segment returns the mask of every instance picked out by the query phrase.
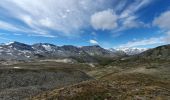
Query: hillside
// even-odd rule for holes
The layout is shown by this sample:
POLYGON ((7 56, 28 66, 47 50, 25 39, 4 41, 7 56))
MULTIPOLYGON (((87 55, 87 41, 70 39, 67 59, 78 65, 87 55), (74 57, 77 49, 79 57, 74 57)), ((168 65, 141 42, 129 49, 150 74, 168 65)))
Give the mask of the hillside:
POLYGON ((54 90, 48 92, 44 92, 34 97, 31 97, 31 100, 37 100, 41 99, 48 100, 82 100, 106 100, 104 99, 111 100, 169 100, 170 96, 170 79, 170 72, 169 74, 170 68, 170 62, 166 59, 156 59, 159 58, 159 56, 160 52, 163 56, 162 57, 168 58, 170 50, 169 45, 164 45, 166 46, 162 46, 149 50, 148 50, 136 56, 127 57, 119 59, 114 60, 113 62, 105 66, 98 66, 97 68, 90 70, 86 71, 89 75, 97 79, 97 80, 83 82, 58 89, 52 89, 54 90), (148 56, 147 58, 145 57, 148 56))
MULTIPOLYGON (((169 53, 170 49, 168 44, 164 46, 162 46, 148 50, 140 54, 131 56, 123 57, 112 58, 108 57, 109 52, 102 48, 98 46, 93 47, 87 51, 79 51, 80 49, 76 48, 73 46, 63 46, 64 50, 71 52, 74 54, 78 51, 87 54, 90 52, 97 53, 94 55, 88 55, 94 59, 101 63, 80 63, 76 61, 73 57, 71 61, 67 60, 71 58, 66 59, 62 62, 57 59, 42 59, 38 60, 21 62, 8 65, 0 65, 1 72, 0 77, 2 81, 0 81, 0 99, 9 100, 7 99, 17 100, 21 99, 36 100, 83 100, 102 100, 106 99, 111 100, 129 100, 144 99, 155 100, 159 99, 168 100, 170 92, 169 90, 170 88, 170 75, 169 71, 170 71, 169 53), (107 57, 103 55, 107 55, 107 57)), ((86 50, 89 46, 82 49, 86 50)))
POLYGON ((19 69, 15 67, 15 69, 11 68, 1 68, 0 71, 0 100, 21 100, 27 97, 29 97, 35 95, 44 91, 50 90, 54 88, 64 87, 65 86, 77 83, 84 81, 94 79, 92 78, 81 71, 69 68, 57 68, 59 69, 51 68, 27 69, 25 68, 19 69))
POLYGON ((140 54, 139 57, 149 59, 159 59, 162 60, 160 59, 164 60, 167 59, 165 60, 170 60, 170 43, 169 45, 165 45, 154 48, 146 51, 140 54))
POLYGON ((134 74, 116 75, 110 76, 103 79, 105 81, 91 81, 83 82, 79 84, 73 85, 58 89, 55 89, 49 92, 45 92, 36 96, 36 97, 31 98, 31 100, 42 100, 40 99, 49 100, 95 100, 106 100, 104 99, 111 100, 157 100, 168 100, 170 95, 169 96, 170 92, 169 90, 170 88, 170 82, 168 81, 161 81, 155 77, 143 74, 136 73, 132 73, 134 74))

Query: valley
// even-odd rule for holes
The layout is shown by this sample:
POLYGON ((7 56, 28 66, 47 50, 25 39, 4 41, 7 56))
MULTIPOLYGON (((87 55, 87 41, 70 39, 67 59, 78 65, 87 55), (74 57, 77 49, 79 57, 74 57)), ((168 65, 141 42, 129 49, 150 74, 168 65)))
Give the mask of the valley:
MULTIPOLYGON (((72 55, 69 57, 63 57, 55 58, 54 56, 50 56, 51 51, 42 53, 50 54, 46 57, 40 58, 36 58, 29 60, 15 60, 13 59, 9 60, 1 59, 0 72, 1 70, 0 79, 0 99, 5 100, 69 100, 169 100, 170 96, 170 59, 170 45, 165 45, 145 51, 139 54, 129 56, 124 53, 116 53, 102 48, 97 46, 91 47, 86 48, 87 54, 90 58, 90 60, 81 55, 77 58, 72 55), (108 52, 113 54, 108 56, 108 52), (94 53, 96 55, 89 55, 94 53), (82 60, 83 57, 83 63, 82 60)), ((74 49, 66 49, 66 52, 73 52, 74 49)))
POLYGON ((146 63, 141 63, 137 62, 136 61, 134 65, 129 63, 129 67, 124 66, 128 64, 128 62, 127 62, 122 66, 123 61, 121 64, 120 65, 116 64, 116 65, 113 64, 102 67, 96 68, 89 71, 86 71, 87 74, 95 78, 97 80, 93 80, 81 82, 77 84, 67 86, 62 88, 56 89, 42 93, 30 99, 33 100, 39 100, 43 99, 48 100, 64 100, 62 99, 71 100, 106 100, 104 99, 113 100, 165 100, 169 100, 170 95, 170 72, 169 74, 170 69, 169 67, 170 63, 168 62, 162 62, 157 63, 153 62, 151 67, 150 68, 146 61, 146 63))
POLYGON ((170 100, 170 0, 0 0, 0 100, 170 100))

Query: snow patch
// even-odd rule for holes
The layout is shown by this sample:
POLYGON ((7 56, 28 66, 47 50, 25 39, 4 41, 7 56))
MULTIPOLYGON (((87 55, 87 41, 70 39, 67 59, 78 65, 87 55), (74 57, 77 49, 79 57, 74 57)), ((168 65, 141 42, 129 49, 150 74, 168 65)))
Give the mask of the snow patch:
POLYGON ((73 63, 75 62, 71 59, 66 59, 68 58, 64 59, 52 59, 40 60, 41 61, 49 61, 54 62, 67 63, 73 63))
POLYGON ((13 42, 15 41, 11 42, 5 43, 5 45, 10 45, 16 42, 13 42))
POLYGON ((20 69, 20 67, 14 67, 14 69, 20 69))
POLYGON ((41 45, 46 49, 44 50, 51 51, 52 51, 52 49, 50 45, 41 45))

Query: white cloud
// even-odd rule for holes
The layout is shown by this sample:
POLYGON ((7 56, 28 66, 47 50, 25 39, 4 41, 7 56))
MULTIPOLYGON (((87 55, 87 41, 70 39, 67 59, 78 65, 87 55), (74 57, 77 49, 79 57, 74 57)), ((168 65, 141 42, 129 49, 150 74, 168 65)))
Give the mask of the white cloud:
POLYGON ((118 19, 117 15, 112 11, 114 10, 108 9, 110 10, 105 10, 100 12, 94 13, 91 17, 91 23, 94 29, 99 30, 97 29, 107 30, 111 30, 117 27, 118 26, 117 23, 117 17, 118 19))
POLYGON ((95 29, 109 30, 116 29, 122 27, 127 27, 123 29, 132 28, 139 26, 141 24, 135 19, 129 21, 130 17, 134 16, 136 17, 135 12, 140 9, 144 7, 148 4, 154 0, 136 0, 132 3, 129 3, 129 1, 119 0, 5 0, 2 2, 0 2, 0 7, 2 8, 0 11, 2 17, 6 18, 10 17, 11 19, 15 19, 26 24, 27 25, 22 25, 18 26, 19 24, 14 28, 20 29, 26 31, 26 33, 38 35, 39 34, 43 34, 47 36, 49 35, 64 36, 78 36, 81 30, 88 28, 92 25, 95 29), (120 21, 121 19, 123 26, 120 26, 116 23, 120 21), (124 10, 118 15, 117 15, 113 12, 118 12, 124 10), (106 10, 109 9, 111 10, 106 10))
POLYGON ((21 29, 19 29, 13 25, 6 22, 0 20, 0 29, 1 29, 5 30, 3 29, 8 30, 15 31, 19 31, 21 29))
POLYGON ((170 42, 170 25, 169 27, 170 22, 169 18, 170 16, 170 11, 169 11, 162 13, 159 17, 155 18, 153 22, 153 25, 160 27, 162 30, 161 29, 159 33, 165 34, 164 36, 160 37, 152 37, 148 39, 138 40, 130 41, 127 43, 120 45, 120 47, 131 47, 144 46, 158 44, 169 44, 170 42))
POLYGON ((167 35, 170 35, 170 31, 169 31, 165 33, 169 34, 167 35))
POLYGON ((43 31, 47 31, 48 35, 50 33, 50 29, 51 30, 57 31, 54 34, 65 36, 76 36, 79 32, 80 30, 89 26, 90 26, 90 16, 94 13, 100 10, 108 9, 108 7, 111 7, 112 1, 113 0, 104 1, 106 0, 32 0, 6 0, 2 2, 0 2, 0 7, 2 7, 1 14, 3 13, 4 14, 14 18, 23 22, 30 28, 35 31, 39 30, 43 31), (4 12, 7 11, 8 13, 4 12))
POLYGON ((125 10, 121 13, 120 18, 126 18, 133 15, 135 12, 146 6, 152 2, 154 0, 135 0, 132 4, 125 8, 127 9, 125 10))
POLYGON ((165 39, 167 38, 165 37, 161 37, 159 38, 152 38, 140 40, 130 41, 126 43, 119 46, 120 47, 131 47, 144 46, 150 45, 159 44, 166 43, 165 39))
POLYGON ((138 18, 135 16, 130 16, 126 18, 125 18, 122 24, 123 24, 123 27, 128 29, 131 28, 137 28, 143 26, 145 26, 143 22, 135 20, 138 18))
POLYGON ((153 25, 158 26, 161 30, 162 33, 167 35, 163 37, 165 38, 162 40, 166 43, 170 43, 170 11, 167 11, 163 13, 159 16, 157 17, 153 20, 153 25))
POLYGON ((167 44, 170 44, 170 35, 166 36, 168 37, 165 37, 163 41, 167 44))
POLYGON ((48 18, 44 18, 46 19, 41 19, 40 21, 41 25, 42 25, 46 27, 50 27, 49 28, 54 26, 53 22, 48 18))
POLYGON ((89 40, 89 43, 94 44, 100 44, 95 40, 89 40))
POLYGON ((153 22, 153 25, 155 25, 161 28, 166 30, 170 30, 170 11, 165 11, 167 12, 162 13, 160 16, 155 18, 153 22))
MULTIPOLYGON (((36 36, 51 37, 56 37, 58 36, 54 36, 50 34, 46 31, 40 29, 32 30, 34 29, 29 29, 19 26, 8 23, 0 20, 0 29, 5 30, 7 30, 11 32, 18 32, 26 33, 30 36, 36 35, 36 36)), ((15 33, 14 33, 15 36, 17 34, 15 33)), ((17 33, 18 34, 20 33, 17 33)))
POLYGON ((58 37, 53 35, 47 34, 30 34, 27 36, 29 36, 42 37, 52 38, 56 38, 58 37))
POLYGON ((23 34, 17 33, 13 33, 13 35, 20 36, 23 34))
POLYGON ((119 16, 120 21, 121 25, 118 29, 113 32, 118 32, 133 28, 146 27, 150 27, 150 25, 142 22, 143 21, 138 20, 139 15, 138 17, 135 13, 139 10, 145 7, 151 3, 152 2, 154 1, 152 0, 136 0, 133 2, 124 9, 126 10, 123 10, 123 11, 119 16))
POLYGON ((20 19, 28 25, 31 26, 34 26, 31 24, 34 24, 32 23, 37 21, 34 21, 33 20, 30 16, 26 15, 20 15, 20 19))

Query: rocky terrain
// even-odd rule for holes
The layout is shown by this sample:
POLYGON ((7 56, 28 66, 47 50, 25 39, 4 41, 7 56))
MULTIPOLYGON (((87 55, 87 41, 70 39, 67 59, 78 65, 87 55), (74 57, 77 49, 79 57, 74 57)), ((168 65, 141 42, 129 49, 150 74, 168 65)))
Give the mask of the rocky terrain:
MULTIPOLYGON (((114 52, 104 49, 99 46, 87 46, 83 47, 65 46, 58 47, 54 45, 50 44, 37 44, 30 46, 22 44, 24 47, 19 44, 19 46, 15 44, 15 47, 18 47, 15 52, 19 52, 27 50, 32 52, 29 54, 33 54, 30 58, 35 60, 17 61, 12 61, 13 63, 3 60, 3 64, 0 65, 0 99, 5 100, 19 100, 23 99, 30 100, 169 100, 170 96, 170 58, 170 45, 160 46, 156 48, 150 49, 139 54, 129 56, 125 53, 121 51, 114 52), (57 55, 55 50, 60 50, 65 53, 61 56, 59 58, 58 51, 57 51, 57 55), (82 53, 79 56, 78 53, 82 53), (34 54, 38 54, 36 57, 34 54)), ((7 48, 10 50, 15 50, 8 46, 12 44, 4 45, 2 49, 7 48)))
POLYGON ((74 85, 70 85, 59 89, 54 89, 51 91, 44 92, 36 96, 31 98, 31 100, 39 100, 43 99, 48 100, 78 100, 106 100, 104 99, 111 100, 169 100, 170 96, 170 75, 169 70, 170 72, 169 62, 164 62, 157 64, 159 63, 152 62, 152 67, 148 66, 146 61, 146 63, 141 65, 141 64, 136 62, 136 64, 132 65, 131 64, 132 68, 127 67, 117 64, 113 66, 109 65, 102 68, 100 68, 86 72, 90 75, 96 78, 97 80, 88 81, 79 83, 74 85))
POLYGON ((66 87, 65 88, 55 89, 49 92, 45 92, 36 96, 30 99, 33 100, 43 100, 41 99, 48 100, 94 100, 169 100, 170 94, 169 96, 170 90, 169 92, 170 87, 169 86, 169 82, 161 81, 158 80, 153 77, 143 74, 130 74, 126 75, 118 75, 114 77, 106 79, 104 80, 106 81, 88 81, 66 87))
POLYGON ((170 60, 170 43, 169 45, 165 45, 154 48, 141 53, 142 54, 137 55, 141 58, 150 59, 155 59, 166 60, 170 60))
POLYGON ((64 68, 57 69, 53 68, 35 69, 20 69, 16 67, 14 69, 10 68, 1 68, 0 71, 0 100, 21 100, 27 97, 33 96, 43 91, 52 90, 50 89, 62 87, 73 84, 81 82, 87 80, 89 80, 94 79, 90 77, 83 72, 78 70, 67 68, 62 69, 64 68))
POLYGON ((31 45, 26 44, 18 42, 11 42, 9 43, 0 45, 0 60, 3 61, 30 61, 44 59, 63 59, 68 58, 73 59, 79 62, 98 62, 98 58, 97 60, 96 57, 101 57, 114 58, 122 56, 125 56, 125 54, 123 53, 112 52, 108 50, 104 49, 98 45, 78 47, 70 45, 58 46, 52 44, 46 43, 39 43, 31 45))
POLYGON ((169 53, 170 49, 169 50, 169 45, 165 45, 167 46, 162 46, 146 51, 143 53, 134 56, 121 58, 122 59, 117 59, 111 63, 107 65, 103 66, 99 66, 96 68, 89 71, 86 71, 89 75, 94 77, 96 80, 89 81, 83 82, 58 89, 54 89, 51 91, 42 93, 36 96, 31 98, 31 100, 39 100, 43 99, 48 100, 64 100, 62 99, 69 100, 169 100, 170 96, 170 72, 169 74, 170 68, 170 61, 166 58, 170 57, 169 53), (162 59, 157 59, 160 54, 165 56, 162 56, 162 59), (150 57, 154 57, 151 60, 150 57))

